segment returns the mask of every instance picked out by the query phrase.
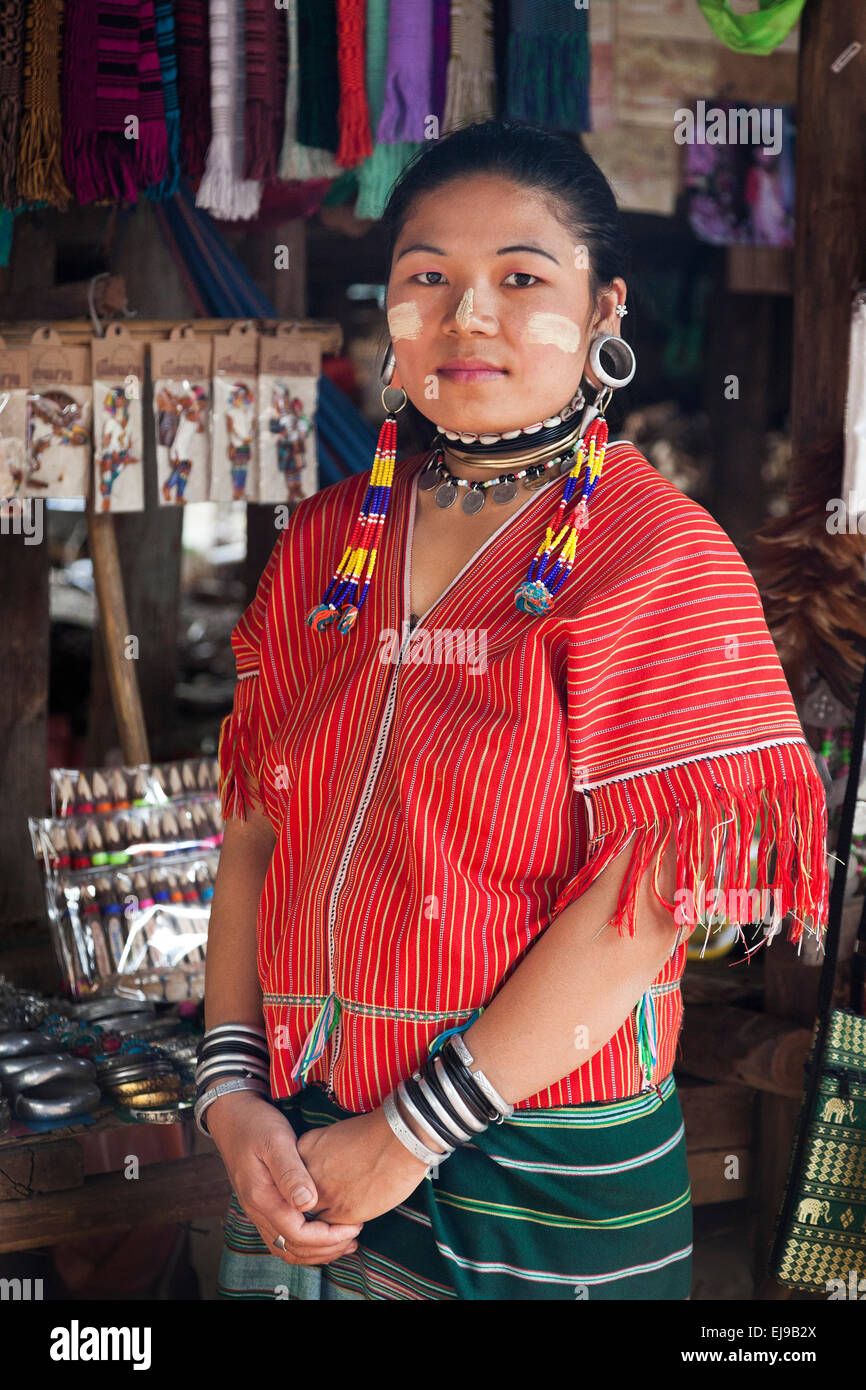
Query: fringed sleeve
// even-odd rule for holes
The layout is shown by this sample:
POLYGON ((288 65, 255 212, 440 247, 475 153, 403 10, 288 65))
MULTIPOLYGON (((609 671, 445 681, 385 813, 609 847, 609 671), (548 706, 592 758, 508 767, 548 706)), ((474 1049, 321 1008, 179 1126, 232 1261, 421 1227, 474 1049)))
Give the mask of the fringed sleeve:
POLYGON ((220 777, 219 794, 223 818, 246 818, 247 804, 261 806, 260 767, 267 744, 268 721, 263 709, 261 649, 274 583, 287 531, 282 531, 259 582, 255 597, 232 631, 231 642, 236 661, 237 679, 232 712, 223 720, 220 730, 218 756, 220 777))
POLYGON ((631 851, 613 922, 633 937, 640 882, 650 867, 652 890, 688 935, 699 925, 755 926, 749 936, 741 932, 750 950, 777 935, 789 914, 788 940, 798 942, 805 930, 822 941, 829 906, 826 797, 767 626, 753 579, 729 538, 699 505, 683 497, 667 513, 636 515, 634 527, 616 523, 629 553, 614 582, 584 607, 567 648, 567 720, 574 791, 583 796, 589 834, 585 861, 559 896, 555 914, 579 896, 629 843, 631 851), (673 903, 659 893, 658 877, 663 851, 673 835, 676 847, 676 888, 673 903))

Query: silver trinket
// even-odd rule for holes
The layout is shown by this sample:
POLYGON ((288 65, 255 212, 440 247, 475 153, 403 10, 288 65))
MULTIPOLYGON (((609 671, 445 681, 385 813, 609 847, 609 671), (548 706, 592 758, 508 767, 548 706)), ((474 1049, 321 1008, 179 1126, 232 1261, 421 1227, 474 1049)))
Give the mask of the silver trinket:
POLYGON ((470 489, 467 490, 462 502, 462 510, 467 514, 475 514, 481 510, 485 504, 485 492, 480 489, 470 489))
POLYGON ((443 482, 436 490, 434 496, 436 505, 440 508, 445 509, 453 505, 457 495, 457 486, 448 482, 443 482))
POLYGON ((505 504, 513 500, 518 492, 518 485, 516 481, 503 481, 495 485, 492 489, 493 501, 499 504, 505 504))

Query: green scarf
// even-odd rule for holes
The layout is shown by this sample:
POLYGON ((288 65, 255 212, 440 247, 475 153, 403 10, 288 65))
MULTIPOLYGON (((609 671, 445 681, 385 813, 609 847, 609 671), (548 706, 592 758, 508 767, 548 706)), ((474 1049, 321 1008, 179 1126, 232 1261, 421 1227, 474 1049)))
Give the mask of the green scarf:
POLYGON ((697 0, 703 14, 718 39, 734 51, 764 56, 770 53, 782 43, 799 19, 805 0, 759 0, 761 10, 746 14, 734 14, 730 7, 730 0, 697 0))

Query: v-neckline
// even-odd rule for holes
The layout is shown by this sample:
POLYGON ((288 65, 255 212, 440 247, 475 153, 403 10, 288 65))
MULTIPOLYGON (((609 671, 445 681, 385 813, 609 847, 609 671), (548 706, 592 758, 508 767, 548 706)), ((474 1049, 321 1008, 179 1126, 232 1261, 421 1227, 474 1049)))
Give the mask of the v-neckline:
POLYGON ((424 613, 417 616, 417 622, 412 626, 411 590, 412 546, 417 508, 418 482, 427 460, 426 458, 418 470, 405 479, 409 492, 408 518, 404 532, 404 555, 402 621, 414 633, 451 593, 454 588, 475 565, 492 544, 519 518, 523 517, 540 498, 550 495, 550 490, 554 483, 562 481, 564 487, 565 474, 531 495, 518 509, 505 518, 503 522, 471 556, 435 601, 424 613))

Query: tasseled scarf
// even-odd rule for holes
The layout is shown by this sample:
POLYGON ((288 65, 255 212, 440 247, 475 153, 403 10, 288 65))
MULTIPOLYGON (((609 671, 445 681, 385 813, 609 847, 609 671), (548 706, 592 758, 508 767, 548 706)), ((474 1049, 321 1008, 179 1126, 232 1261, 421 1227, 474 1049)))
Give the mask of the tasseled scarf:
POLYGON ((463 126, 491 118, 496 113, 496 82, 493 27, 493 0, 452 0, 450 24, 450 57, 447 74, 447 90, 442 135, 463 126))
POLYGON ((17 204, 16 171, 23 78, 24 13, 24 0, 4 0, 0 12, 0 204, 13 207, 17 204))
POLYGON ((585 131, 589 129, 590 53, 587 10, 579 10, 558 0, 511 0, 511 30, 508 41, 508 72, 505 102, 506 115, 510 119, 563 129, 585 131))
POLYGON ((68 0, 63 49, 63 160, 66 176, 77 202, 87 204, 103 198, 135 200, 140 189, 161 181, 168 172, 168 144, 153 0, 68 0))
POLYGON ((248 219, 257 215, 261 199, 262 186, 259 181, 243 179, 244 149, 244 12, 241 0, 210 0, 211 105, 212 137, 206 160, 206 168, 196 196, 196 204, 210 211, 214 217, 224 220, 248 219))
POLYGON ((403 141, 422 141, 428 134, 424 125, 432 113, 433 51, 433 0, 391 0, 388 27, 388 47, 384 102, 376 137, 379 143, 395 143, 403 141))
POLYGON ((16 188, 18 200, 24 202, 43 202, 60 206, 68 205, 70 192, 63 175, 61 152, 60 50, 64 8, 62 0, 30 0, 27 10, 24 39, 22 108, 16 188))
POLYGON ((245 63, 246 85, 245 114, 245 153, 244 176, 251 179, 271 180, 276 177, 284 130, 287 56, 287 32, 283 14, 274 6, 274 0, 247 0, 245 10, 245 63))
MULTIPOLYGON (((335 177, 341 172, 332 152, 323 148, 314 148, 300 141, 298 134, 298 108, 301 83, 300 66, 298 0, 286 0, 286 21, 288 41, 288 60, 284 136, 279 165, 279 178, 287 180, 308 180, 335 177)), ((317 62, 308 45, 304 53, 304 62, 317 62)))
POLYGON ((339 139, 337 163, 345 167, 353 167, 373 152, 365 85, 364 62, 365 0, 337 0, 338 48, 338 64, 340 83, 340 103, 338 115, 339 139))
MULTIPOLYGON (((358 218, 377 219, 381 216, 391 187, 405 165, 420 146, 418 142, 403 142, 396 144, 376 144, 372 154, 358 169, 358 194, 355 206, 355 214, 358 218)), ((388 54, 389 0, 367 0, 366 57, 366 90, 372 128, 377 129, 383 107, 388 54)))
POLYGON ((211 140, 211 96, 210 89, 208 0, 175 0, 175 25, 181 134, 181 161, 183 172, 192 184, 197 184, 203 175, 207 153, 211 140))
POLYGON ((151 196, 161 199, 172 197, 177 190, 180 176, 180 141, 181 137, 180 114, 177 81, 178 75, 173 0, 155 0, 156 34, 161 74, 168 147, 168 166, 165 178, 148 190, 151 196))

